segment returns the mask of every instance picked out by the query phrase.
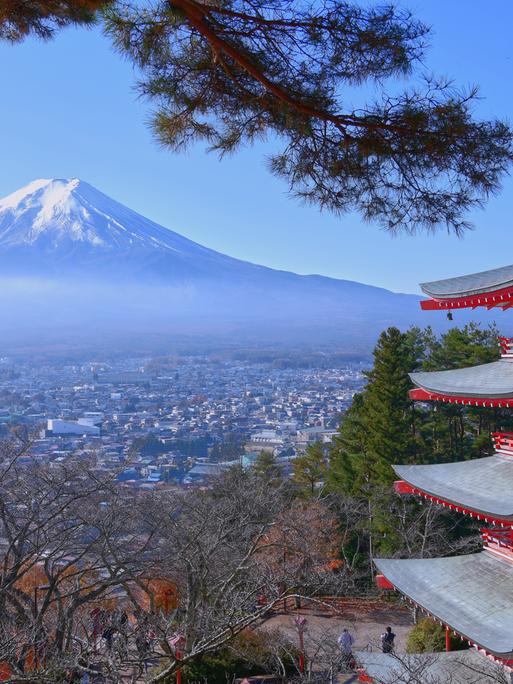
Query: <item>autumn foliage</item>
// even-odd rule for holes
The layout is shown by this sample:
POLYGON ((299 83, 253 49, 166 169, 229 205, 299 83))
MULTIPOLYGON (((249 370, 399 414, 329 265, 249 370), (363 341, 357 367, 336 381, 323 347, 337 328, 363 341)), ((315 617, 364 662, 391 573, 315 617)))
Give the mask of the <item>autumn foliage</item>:
POLYGON ((178 592, 176 584, 165 578, 155 578, 140 581, 132 592, 138 606, 145 612, 155 612, 162 611, 166 614, 178 606, 178 592))
POLYGON ((340 569, 341 565, 338 555, 341 542, 337 527, 337 520, 328 507, 318 500, 308 502, 298 502, 291 508, 280 516, 275 525, 270 528, 260 541, 260 555, 276 573, 284 570, 295 573, 299 570, 303 569, 316 572, 327 572, 340 569), (301 520, 301 526, 296 525, 297 520, 301 520), (303 533, 307 530, 306 539, 303 533))

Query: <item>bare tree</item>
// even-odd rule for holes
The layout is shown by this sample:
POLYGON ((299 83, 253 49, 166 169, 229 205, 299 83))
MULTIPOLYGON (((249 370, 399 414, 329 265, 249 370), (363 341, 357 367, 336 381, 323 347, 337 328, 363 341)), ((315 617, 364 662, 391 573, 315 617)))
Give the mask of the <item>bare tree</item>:
MULTIPOLYGON (((185 638, 182 663, 211 651, 215 651, 246 629, 257 624, 286 597, 321 594, 334 586, 334 576, 330 564, 333 548, 328 536, 336 538, 335 521, 329 510, 316 505, 314 512, 301 502, 295 502, 291 490, 283 483, 270 486, 268 479, 237 471, 218 481, 210 491, 196 491, 181 497, 169 494, 166 499, 156 496, 143 501, 145 524, 159 539, 159 564, 165 574, 176 582, 181 600, 172 624, 185 638)), ((168 665, 150 681, 162 681, 179 666, 169 653, 168 665)), ((336 582, 343 587, 343 575, 337 575, 336 582)))
POLYGON ((109 681, 119 682, 129 676, 134 680, 151 666, 159 665, 149 676, 151 682, 161 682, 192 660, 223 647, 248 628, 259 624, 285 596, 321 593, 333 585, 332 548, 328 538, 334 530, 334 520, 329 510, 316 504, 313 512, 305 502, 296 503, 289 488, 282 483, 270 487, 267 479, 234 470, 208 490, 137 493, 118 484, 115 473, 105 473, 94 458, 72 457, 56 465, 26 459, 27 446, 4 445, 0 458, 0 660, 8 667, 12 681, 32 680, 56 682, 77 671, 101 672, 109 681))
MULTIPOLYGON (((106 472, 93 456, 74 456, 55 464, 26 457, 31 444, 3 444, 0 454, 0 662, 7 667, 13 681, 59 682, 77 672, 100 672, 109 682, 135 681, 146 671, 150 683, 164 682, 180 668, 205 655, 226 647, 249 629, 261 629, 270 613, 281 608, 286 597, 319 599, 328 594, 353 592, 358 569, 347 551, 341 562, 337 554, 352 526, 359 526, 366 511, 343 499, 299 499, 289 483, 235 468, 206 489, 135 491, 118 483, 116 472, 106 472)), ((437 545, 437 522, 430 508, 428 518, 420 516, 411 529, 398 518, 408 551, 422 546, 427 554, 437 545)), ((311 660, 313 671, 334 672, 338 655, 332 638, 319 639, 311 660)), ((293 646, 276 639, 280 652, 270 649, 268 666, 280 671, 280 660, 289 648, 291 658, 298 658, 293 646)))
POLYGON ((1 551, 0 594, 0 657, 19 678, 36 668, 42 677, 58 678, 66 668, 78 666, 87 667, 97 645, 91 629, 91 611, 104 606, 119 604, 119 593, 151 567, 147 559, 151 536, 144 533, 133 513, 134 509, 129 497, 116 484, 115 474, 103 473, 93 460, 72 457, 56 466, 35 461, 20 461, 20 456, 25 454, 27 446, 4 445, 0 473, 0 527, 1 551))

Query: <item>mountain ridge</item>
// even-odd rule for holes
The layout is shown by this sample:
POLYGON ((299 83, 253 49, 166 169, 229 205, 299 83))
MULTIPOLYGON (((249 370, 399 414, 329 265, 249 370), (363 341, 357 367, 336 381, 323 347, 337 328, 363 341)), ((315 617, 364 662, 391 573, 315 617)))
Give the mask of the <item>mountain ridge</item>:
MULTIPOLYGON (((162 250, 173 255, 186 254, 192 258, 208 258, 226 267, 255 269, 260 272, 273 273, 316 281, 353 284, 386 292, 391 292, 384 288, 351 280, 335 278, 319 274, 300 274, 282 269, 276 269, 227 255, 202 245, 145 217, 104 194, 88 183, 77 178, 69 179, 38 179, 0 200, 0 251, 28 247, 42 247, 47 257, 50 252, 69 248, 71 242, 80 247, 89 246, 94 248, 90 255, 101 256, 101 250, 131 251, 140 248, 158 253, 162 250), (95 215, 101 219, 95 223, 91 218, 95 215)), ((75 249, 73 256, 76 265, 77 254, 75 249)))
POLYGON ((38 179, 0 200, 0 332, 8 327, 34 333, 47 327, 55 331, 68 329, 125 334, 122 331, 180 334, 242 336, 256 340, 296 342, 315 339, 362 345, 366 350, 374 343, 379 332, 390 325, 405 326, 433 323, 420 313, 419 296, 398 293, 356 281, 331 278, 319 274, 301 275, 240 260, 205 247, 144 217, 79 179, 38 179))

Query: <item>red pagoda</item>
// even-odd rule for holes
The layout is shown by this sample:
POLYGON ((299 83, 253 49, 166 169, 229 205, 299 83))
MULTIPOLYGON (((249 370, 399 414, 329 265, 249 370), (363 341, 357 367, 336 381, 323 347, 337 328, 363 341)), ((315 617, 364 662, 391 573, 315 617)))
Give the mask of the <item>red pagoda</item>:
MULTIPOLYGON (((482 532, 483 550, 469 555, 428 559, 382 559, 374 561, 380 573, 376 579, 381 587, 398 590, 411 602, 445 626, 447 635, 454 632, 474 646, 480 652, 513 670, 513 433, 493 434, 495 453, 491 456, 463 462, 426 465, 393 466, 399 478, 395 485, 398 492, 417 495, 479 520, 488 525, 482 532)), ((499 361, 469 368, 436 372, 420 372, 410 374, 415 387, 410 393, 412 400, 437 401, 476 406, 513 407, 513 339, 499 338, 501 357, 499 361)), ((513 308, 513 266, 480 273, 421 285, 423 291, 430 297, 420 303, 425 310, 448 310, 466 307, 513 308)))

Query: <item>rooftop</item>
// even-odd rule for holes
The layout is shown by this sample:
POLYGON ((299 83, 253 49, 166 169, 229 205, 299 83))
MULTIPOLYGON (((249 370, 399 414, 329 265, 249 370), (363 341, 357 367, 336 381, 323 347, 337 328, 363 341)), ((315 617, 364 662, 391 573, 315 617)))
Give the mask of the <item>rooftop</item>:
POLYGON ((503 267, 473 274, 435 281, 420 284, 422 291, 429 296, 438 299, 462 297, 491 292, 503 289, 509 286, 513 287, 513 265, 503 267))
POLYGON ((420 284, 421 290, 431 298, 421 301, 421 308, 425 310, 448 310, 452 309, 485 307, 489 309, 496 307, 506 310, 513 306, 513 266, 508 266, 474 274, 420 284))
MULTIPOLYGON (((459 369, 440 371, 411 373, 410 378, 417 387, 429 393, 442 396, 433 398, 440 398, 452 396, 466 398, 492 398, 501 399, 513 398, 513 360, 509 358, 503 358, 497 361, 481 365, 459 369)), ((412 398, 424 398, 414 396, 412 398)))
POLYGON ((491 655, 509 661, 513 659, 513 564, 496 556, 491 552, 486 550, 480 553, 462 556, 427 559, 379 559, 375 561, 376 566, 395 588, 427 612, 491 655))
POLYGON ((385 654, 377 652, 359 652, 355 654, 358 664, 363 668, 366 674, 379 684, 416 684, 420 681, 431 682, 438 682, 445 681, 451 684, 491 684, 501 681, 499 666, 475 650, 471 649, 466 651, 404 655, 385 654))
POLYGON ((454 504, 468 511, 475 512, 486 518, 513 523, 513 499, 511 495, 513 488, 513 458, 508 455, 496 454, 492 456, 460 462, 426 465, 406 465, 394 466, 395 471, 399 477, 413 487, 442 501, 454 504))

